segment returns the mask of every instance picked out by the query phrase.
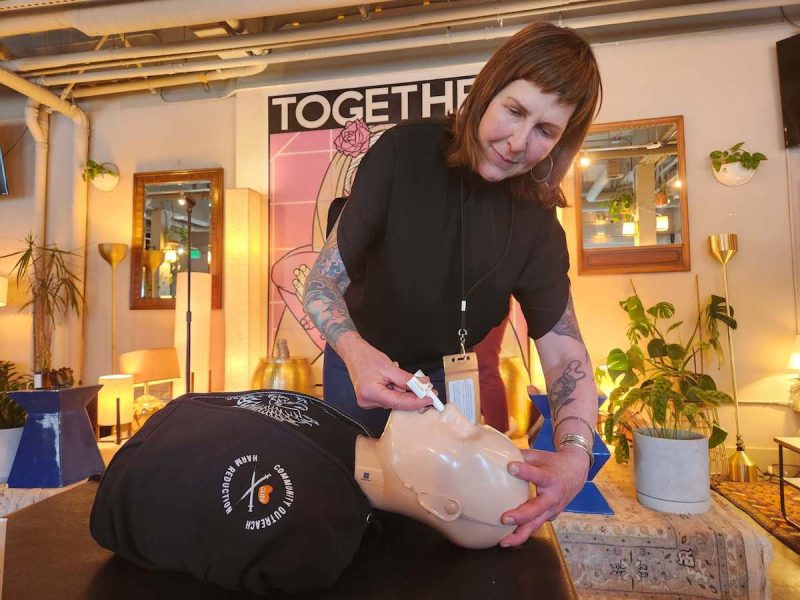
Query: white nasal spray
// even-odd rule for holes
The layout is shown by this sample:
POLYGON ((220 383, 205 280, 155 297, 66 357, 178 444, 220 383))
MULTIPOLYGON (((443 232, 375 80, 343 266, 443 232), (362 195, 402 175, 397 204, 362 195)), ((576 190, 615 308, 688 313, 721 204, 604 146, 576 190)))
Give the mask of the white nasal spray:
POLYGON ((444 411, 444 405, 433 391, 433 387, 432 383, 424 384, 417 378, 425 376, 421 370, 418 370, 411 379, 406 382, 411 391, 420 398, 427 397, 431 399, 434 407, 439 411, 444 411))

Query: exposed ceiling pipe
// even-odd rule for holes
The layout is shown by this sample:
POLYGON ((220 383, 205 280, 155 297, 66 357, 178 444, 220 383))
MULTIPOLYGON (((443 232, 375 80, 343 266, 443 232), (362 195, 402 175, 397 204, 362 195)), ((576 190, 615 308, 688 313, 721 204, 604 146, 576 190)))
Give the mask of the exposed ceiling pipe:
POLYGON ((49 112, 37 100, 29 99, 25 112, 26 124, 35 142, 34 185, 34 234, 39 243, 47 245, 47 186, 49 142, 49 112))
POLYGON ((531 15, 550 9, 570 10, 580 8, 640 1, 633 0, 578 1, 574 0, 540 0, 535 2, 527 1, 506 2, 489 6, 475 6, 464 8, 431 9, 417 15, 389 16, 371 19, 367 22, 355 22, 303 28, 269 33, 243 35, 222 39, 212 39, 177 43, 166 46, 109 49, 99 52, 82 52, 52 56, 30 57, 7 61, 3 66, 16 72, 26 72, 46 68, 74 65, 84 66, 100 62, 159 56, 177 56, 189 53, 203 52, 213 54, 219 51, 273 47, 305 42, 333 41, 361 35, 386 33, 391 31, 418 30, 426 26, 453 25, 460 21, 477 18, 504 18, 531 15))
MULTIPOLYGON (((83 257, 83 277, 80 284, 80 290, 85 300, 87 255, 86 251, 88 231, 88 194, 87 185, 82 176, 83 170, 88 160, 89 134, 89 121, 85 113, 78 107, 62 99, 50 92, 0 67, 0 83, 26 96, 36 102, 47 106, 69 117, 74 123, 73 131, 74 147, 72 173, 73 178, 72 203, 72 241, 77 247, 76 252, 83 257)), ((83 376, 85 353, 85 302, 78 316, 70 319, 67 324, 70 339, 79 339, 78 343, 68 343, 70 358, 68 364, 73 365, 77 381, 83 376)))
POLYGON ((243 19, 319 10, 363 4, 363 0, 237 0, 233 2, 221 2, 217 0, 148 0, 109 5, 91 6, 41 11, 32 14, 10 15, 0 20, 0 37, 31 33, 73 28, 89 36, 97 36, 109 33, 125 33, 150 29, 191 26, 233 19, 243 19))
POLYGON ((201 83, 253 76, 262 72, 269 66, 265 63, 263 65, 217 71, 206 73, 201 73, 171 76, 92 87, 82 88, 72 91, 72 98, 82 98, 93 97, 111 94, 148 90, 153 91, 166 87, 201 83))
MULTIPOLYGON (((478 31, 466 31, 392 40, 385 40, 348 44, 331 47, 287 51, 280 54, 272 54, 262 57, 251 57, 230 62, 260 66, 262 71, 270 63, 283 63, 384 52, 407 49, 498 38, 511 36, 524 26, 518 25, 511 27, 488 28, 478 31)), ((73 94, 75 98, 146 89, 161 87, 156 79, 150 79, 140 82, 129 82, 130 87, 121 87, 129 84, 113 84, 73 90, 73 94)), ((202 75, 184 75, 187 79, 174 85, 198 82, 187 80, 192 77, 200 77, 200 81, 211 80, 214 73, 206 73, 202 75)), ((215 79, 223 79, 230 78, 232 69, 223 69, 215 79)), ((129 77, 136 76, 136 70, 120 70, 118 77, 129 77)), ((218 61, 216 68, 222 68, 222 63, 227 61, 218 61)))
POLYGON ((18 10, 26 10, 42 8, 51 8, 55 5, 74 4, 79 4, 94 1, 92 0, 16 0, 18 1, 7 0, 7 1, 0 3, 0 13, 18 10))
MULTIPOLYGON (((333 57, 371 54, 416 48, 509 37, 524 26, 522 25, 477 29, 407 37, 312 48, 279 51, 267 55, 215 61, 200 61, 135 69, 121 69, 94 71, 82 74, 42 77, 35 80, 42 85, 52 86, 143 77, 154 77, 191 72, 238 68, 259 65, 316 60, 333 57)), ((578 28, 595 26, 598 21, 604 24, 608 24, 608 16, 598 15, 593 17, 570 20, 569 24, 578 28)), ((676 10, 670 9, 646 10, 652 18, 669 18, 676 15, 676 10)), ((624 13, 618 13, 617 20, 633 18, 634 10, 624 13)), ((774 0, 752 0, 751 2, 769 2, 774 0)), ((74 97, 82 97, 82 89, 74 97)), ((683 7, 695 10, 700 7, 683 7)), ((736 2, 737 6, 748 3, 736 2)))

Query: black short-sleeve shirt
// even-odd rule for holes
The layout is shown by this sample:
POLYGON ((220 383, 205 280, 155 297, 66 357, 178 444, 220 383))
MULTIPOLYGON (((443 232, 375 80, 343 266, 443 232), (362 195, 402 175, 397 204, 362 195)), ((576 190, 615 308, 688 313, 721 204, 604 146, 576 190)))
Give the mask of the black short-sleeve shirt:
POLYGON ((463 215, 464 291, 468 290, 466 315, 467 347, 476 344, 507 315, 512 294, 520 303, 532 338, 536 339, 549 331, 563 314, 569 296, 568 257, 564 232, 556 217, 555 209, 544 209, 535 200, 513 199, 505 182, 491 183, 466 170, 448 168, 444 157, 449 139, 449 122, 443 118, 402 123, 384 133, 362 160, 348 201, 342 213, 337 231, 339 249, 351 282, 344 296, 358 332, 370 343, 404 366, 432 369, 441 365, 441 356, 459 351, 458 332, 461 325, 462 269, 462 203, 463 215))

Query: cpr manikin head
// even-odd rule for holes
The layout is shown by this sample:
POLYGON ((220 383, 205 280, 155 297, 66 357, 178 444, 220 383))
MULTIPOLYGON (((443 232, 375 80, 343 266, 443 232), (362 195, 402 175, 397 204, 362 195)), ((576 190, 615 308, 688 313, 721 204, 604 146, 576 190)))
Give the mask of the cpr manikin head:
POLYGON ((456 544, 470 548, 484 548, 496 545, 501 539, 513 531, 514 527, 500 524, 501 513, 523 504, 529 497, 529 487, 527 483, 509 474, 507 468, 509 462, 522 460, 521 452, 507 437, 490 427, 471 424, 453 404, 447 404, 443 412, 431 409, 421 413, 410 411, 393 411, 383 434, 379 440, 362 437, 357 439, 355 474, 357 481, 374 506, 384 510, 400 513, 430 525, 456 544))

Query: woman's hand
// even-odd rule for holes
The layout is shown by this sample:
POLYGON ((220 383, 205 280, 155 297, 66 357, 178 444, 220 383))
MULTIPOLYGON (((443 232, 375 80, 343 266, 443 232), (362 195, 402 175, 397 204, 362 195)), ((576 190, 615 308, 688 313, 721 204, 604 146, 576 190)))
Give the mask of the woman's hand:
POLYGON ((417 410, 431 404, 430 399, 420 398, 406 388, 406 383, 413 375, 400 368, 383 353, 375 348, 354 332, 348 332, 340 337, 337 348, 348 369, 359 406, 366 409, 381 407, 389 409, 406 410, 417 410))
POLYGON ((580 448, 567 446, 554 453, 535 450, 522 450, 524 462, 513 462, 508 465, 509 472, 519 478, 535 485, 537 489, 537 496, 513 510, 507 511, 500 517, 504 524, 514 524, 518 525, 515 531, 501 540, 500 545, 504 547, 522 544, 544 523, 555 518, 582 488, 586 481, 589 465, 589 456, 580 448))

